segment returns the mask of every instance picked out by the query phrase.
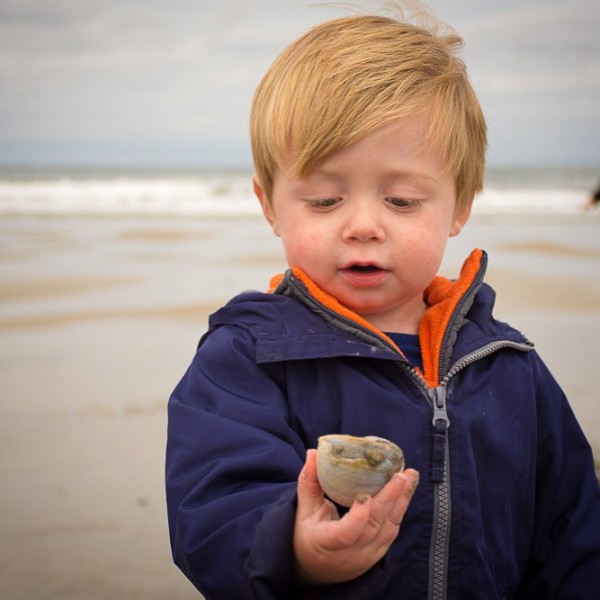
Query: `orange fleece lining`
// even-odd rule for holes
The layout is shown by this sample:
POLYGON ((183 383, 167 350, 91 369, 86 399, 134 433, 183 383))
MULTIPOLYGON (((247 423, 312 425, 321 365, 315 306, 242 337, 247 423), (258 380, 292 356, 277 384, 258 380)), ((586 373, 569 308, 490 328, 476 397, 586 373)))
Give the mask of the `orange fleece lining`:
POLYGON ((419 337, 421 348, 425 379, 430 387, 436 387, 440 384, 439 373, 439 365, 441 347, 444 335, 451 317, 460 301, 473 282, 480 268, 483 252, 476 248, 464 262, 459 277, 455 282, 440 276, 436 277, 424 292, 424 299, 428 307, 419 327, 419 337))
POLYGON ((270 281, 269 288, 267 293, 273 293, 283 280, 284 278, 284 274, 279 274, 274 276, 273 276, 270 281))

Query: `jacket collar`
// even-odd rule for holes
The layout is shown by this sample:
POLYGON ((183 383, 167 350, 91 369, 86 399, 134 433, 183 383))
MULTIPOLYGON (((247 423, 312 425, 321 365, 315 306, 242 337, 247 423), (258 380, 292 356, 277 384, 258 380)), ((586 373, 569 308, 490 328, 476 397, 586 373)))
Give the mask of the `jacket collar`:
MULTIPOLYGON (((429 386, 436 387, 449 367, 453 348, 458 333, 482 283, 487 265, 487 255, 483 250, 477 249, 472 252, 464 263, 458 279, 452 280, 440 276, 436 277, 424 292, 424 298, 428 308, 419 327, 419 339, 421 347, 423 363, 423 377, 429 386)), ((281 275, 274 277, 271 281, 270 293, 294 297, 332 323, 356 336, 361 340, 382 350, 403 356, 401 351, 389 337, 360 316, 341 304, 333 297, 320 288, 299 268, 293 267, 281 275)))

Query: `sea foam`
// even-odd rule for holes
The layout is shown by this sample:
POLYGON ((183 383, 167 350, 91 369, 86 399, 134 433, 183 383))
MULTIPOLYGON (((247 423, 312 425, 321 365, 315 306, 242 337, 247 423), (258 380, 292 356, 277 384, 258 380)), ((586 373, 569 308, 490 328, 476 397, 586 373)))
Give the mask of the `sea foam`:
MULTIPOLYGON (((37 173, 33 171, 25 175, 15 176, 0 172, 0 214, 45 215, 110 215, 235 216, 258 215, 261 209, 253 194, 250 173, 224 173, 199 174, 193 173, 159 176, 151 174, 120 174, 100 173, 80 175, 37 173)), ((475 202, 473 209, 475 214, 490 215, 518 214, 565 215, 579 213, 588 193, 581 179, 574 178, 572 172, 565 171, 564 176, 540 183, 533 173, 525 171, 516 181, 513 172, 500 176, 496 173, 475 202)), ((589 174, 587 180, 593 180, 589 174)))

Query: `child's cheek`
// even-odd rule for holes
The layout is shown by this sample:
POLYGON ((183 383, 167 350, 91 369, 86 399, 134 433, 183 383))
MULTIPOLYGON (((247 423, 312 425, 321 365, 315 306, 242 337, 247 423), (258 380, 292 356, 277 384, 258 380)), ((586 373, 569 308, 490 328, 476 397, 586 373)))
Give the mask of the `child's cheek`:
POLYGON ((301 266, 312 261, 317 257, 323 258, 325 250, 323 242, 323 238, 313 227, 313 230, 308 229, 297 229, 293 228, 288 230, 282 235, 282 239, 287 260, 290 265, 301 266))

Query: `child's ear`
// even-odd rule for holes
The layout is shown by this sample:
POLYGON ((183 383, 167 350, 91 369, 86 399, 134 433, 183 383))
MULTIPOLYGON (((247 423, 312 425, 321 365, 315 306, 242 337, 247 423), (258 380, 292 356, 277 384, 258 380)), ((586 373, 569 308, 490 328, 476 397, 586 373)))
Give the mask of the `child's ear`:
POLYGON ((266 219, 269 223, 276 236, 279 236, 279 228, 274 210, 270 201, 267 197, 261 184, 255 173, 252 179, 254 192, 261 205, 262 211, 266 219))
POLYGON ((461 212, 455 215, 453 224, 452 224, 449 235, 451 237, 458 235, 461 231, 463 227, 469 219, 471 212, 472 203, 468 203, 466 207, 461 210, 461 212))

